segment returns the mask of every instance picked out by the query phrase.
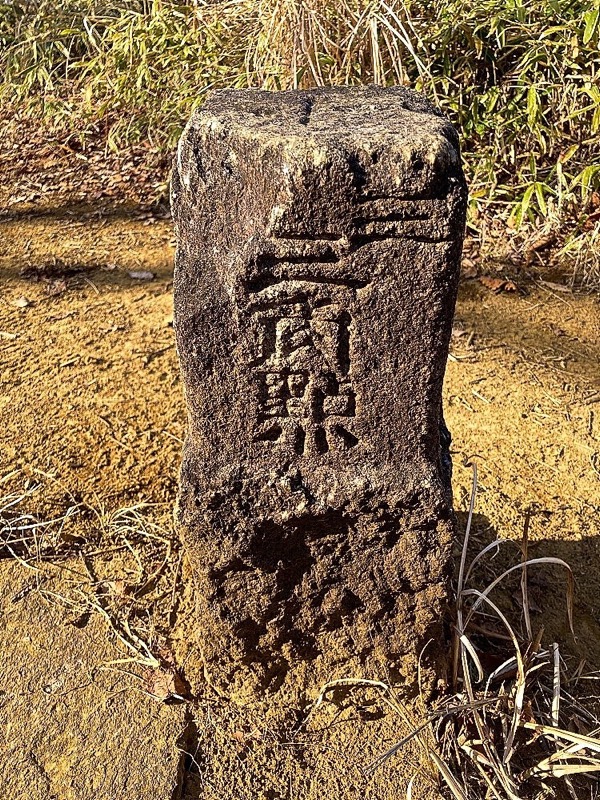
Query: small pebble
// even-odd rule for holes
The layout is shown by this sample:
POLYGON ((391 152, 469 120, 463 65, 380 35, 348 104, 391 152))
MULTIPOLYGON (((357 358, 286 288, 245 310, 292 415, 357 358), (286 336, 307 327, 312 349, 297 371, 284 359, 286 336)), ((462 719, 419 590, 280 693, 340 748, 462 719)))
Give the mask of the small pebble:
POLYGON ((128 271, 128 274, 132 279, 144 281, 152 281, 155 277, 154 273, 144 270, 138 271, 128 271))

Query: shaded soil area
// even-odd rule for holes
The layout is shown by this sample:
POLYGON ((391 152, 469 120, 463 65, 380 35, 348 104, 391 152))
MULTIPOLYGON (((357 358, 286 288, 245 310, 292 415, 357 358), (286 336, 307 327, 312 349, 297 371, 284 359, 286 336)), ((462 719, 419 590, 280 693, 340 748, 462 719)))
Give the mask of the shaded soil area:
MULTIPOLYGON (((172 331, 172 284, 173 234, 170 221, 135 194, 90 197, 83 172, 80 195, 54 190, 16 202, 5 197, 0 228, 0 477, 3 496, 24 497, 21 506, 40 519, 62 518, 70 508, 82 509, 48 539, 16 543, 0 560, 0 593, 6 600, 13 630, 25 627, 34 645, 10 648, 0 670, 1 691, 10 696, 14 730, 32 756, 27 767, 36 776, 27 791, 13 763, 8 765, 5 793, 13 797, 110 797, 85 780, 69 784, 43 736, 26 725, 30 707, 47 702, 45 666, 37 679, 14 667, 20 657, 35 665, 47 627, 64 625, 73 643, 103 628, 115 652, 72 644, 91 654, 77 681, 84 684, 90 669, 122 658, 134 660, 118 667, 124 683, 99 685, 102 698, 140 693, 144 707, 132 724, 144 731, 151 724, 157 753, 176 752, 177 782, 164 790, 186 798, 387 798, 404 795, 407 782, 417 773, 412 795, 421 798, 437 794, 414 745, 367 780, 362 768, 409 730, 374 689, 347 690, 306 719, 300 709, 261 707, 238 710, 212 694, 205 684, 191 626, 193 593, 186 563, 169 531, 186 418, 172 331), (148 700, 149 683, 140 659, 124 645, 140 636, 165 662, 175 659, 195 700, 168 727, 156 700, 148 700), (129 522, 113 523, 116 512, 153 503, 145 512, 162 525, 136 541, 129 522), (103 614, 92 610, 90 629, 79 592, 93 584, 103 614), (106 622, 113 610, 126 608, 132 636, 106 622), (23 588, 16 572, 28 576, 23 588)), ((576 582, 575 641, 567 625, 561 569, 543 565, 530 573, 532 618, 577 661, 600 665, 600 322, 599 297, 573 294, 565 286, 517 279, 517 291, 497 293, 473 278, 462 282, 445 388, 446 417, 453 436, 455 498, 462 525, 470 494, 471 470, 464 464, 475 459, 480 467, 473 544, 480 548, 496 537, 519 541, 527 511, 531 511, 531 555, 556 555, 571 564, 576 582)), ((503 601, 519 615, 518 580, 503 601)), ((76 703, 60 718, 67 729, 81 712, 76 703)), ((117 796, 146 797, 134 782, 117 796)), ((70 745, 76 754, 91 746, 81 738, 70 745)), ((26 171, 19 173, 23 192, 31 190, 26 171)), ((64 168, 59 154, 47 175, 64 168)), ((101 702, 84 692, 84 704, 101 702)), ((68 763, 90 765, 77 755, 68 763)))
POLYGON ((117 152, 109 146, 105 132, 88 128, 84 133, 58 126, 53 129, 30 115, 21 114, 17 108, 5 107, 0 112, 0 172, 3 178, 0 188, 0 219, 33 213, 54 218, 64 216, 72 218, 78 214, 74 206, 84 207, 92 215, 135 209, 141 210, 157 206, 168 197, 168 175, 171 157, 147 141, 117 152))

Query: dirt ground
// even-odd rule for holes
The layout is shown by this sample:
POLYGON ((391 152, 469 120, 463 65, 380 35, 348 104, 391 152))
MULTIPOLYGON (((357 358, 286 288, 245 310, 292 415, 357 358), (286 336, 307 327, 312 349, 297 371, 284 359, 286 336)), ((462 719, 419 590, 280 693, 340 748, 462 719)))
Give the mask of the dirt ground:
MULTIPOLYGON (((191 624, 192 595, 185 561, 170 526, 186 415, 172 332, 173 227, 156 208, 106 201, 100 212, 82 196, 5 200, 0 223, 0 495, 17 500, 11 513, 60 520, 29 539, 26 531, 0 558, 1 620, 9 647, 0 664, 0 711, 38 778, 26 781, 23 764, 6 748, 0 757, 2 797, 67 800, 86 798, 265 798, 404 798, 407 781, 418 772, 412 797, 436 796, 414 746, 367 779, 361 769, 408 730, 375 689, 358 689, 305 717, 282 700, 277 715, 268 703, 250 710, 232 707, 205 688, 191 624), (81 690, 81 703, 59 701, 47 714, 49 675, 59 668, 55 652, 74 666, 69 686, 81 689, 100 668, 112 664, 116 680, 81 690), (55 747, 64 749, 66 731, 81 731, 82 709, 101 707, 107 696, 118 697, 116 717, 104 714, 97 728, 71 740, 68 765, 59 768, 46 731, 56 726, 55 747), (170 684, 169 664, 176 664, 188 683, 170 684), (114 741, 116 766, 106 767, 106 741, 114 741), (117 783, 123 769, 139 775, 138 783, 117 783), (133 746, 124 747, 114 727, 128 729, 133 746), (95 772, 109 776, 106 782, 73 778, 95 772), (29 644, 16 647, 15 631, 26 631, 29 644), (151 660, 159 652, 161 668, 151 660)), ((531 572, 533 620, 545 626, 545 639, 593 669, 600 659, 600 297, 570 292, 556 274, 548 281, 516 272, 515 291, 495 292, 475 278, 462 281, 445 389, 445 410, 453 438, 455 499, 462 525, 470 494, 471 469, 464 464, 476 459, 479 471, 474 540, 477 547, 497 537, 519 541, 527 509, 531 509, 531 555, 556 555, 571 564, 576 583, 575 640, 568 631, 561 569, 544 565, 531 572)))

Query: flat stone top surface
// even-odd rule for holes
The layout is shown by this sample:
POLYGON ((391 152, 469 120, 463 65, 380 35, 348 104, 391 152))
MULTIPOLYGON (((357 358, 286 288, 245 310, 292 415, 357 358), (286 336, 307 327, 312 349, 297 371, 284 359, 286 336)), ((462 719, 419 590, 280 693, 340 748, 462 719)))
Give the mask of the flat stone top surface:
POLYGON ((456 132, 444 116, 421 95, 405 87, 367 87, 328 87, 302 91, 272 92, 260 90, 219 90, 212 93, 203 107, 191 120, 194 127, 200 118, 202 125, 213 129, 221 127, 258 138, 309 138, 319 145, 334 141, 339 144, 355 143, 357 136, 366 141, 396 138, 415 140, 439 136, 446 138, 454 145, 458 144, 456 132))

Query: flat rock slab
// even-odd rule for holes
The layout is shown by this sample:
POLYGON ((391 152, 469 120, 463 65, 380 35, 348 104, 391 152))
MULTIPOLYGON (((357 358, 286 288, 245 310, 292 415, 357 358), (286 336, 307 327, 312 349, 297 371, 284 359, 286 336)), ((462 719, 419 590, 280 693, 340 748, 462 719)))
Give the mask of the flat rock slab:
POLYGON ((178 237, 175 280, 175 327, 189 413, 189 428, 184 451, 178 519, 199 582, 198 630, 209 679, 222 693, 239 696, 278 689, 295 663, 310 664, 305 689, 312 693, 321 681, 350 674, 390 676, 413 683, 420 649, 433 638, 423 665, 439 663, 453 527, 448 434, 441 413, 441 392, 458 281, 466 200, 457 136, 450 123, 421 96, 407 89, 324 88, 305 92, 219 91, 193 116, 181 139, 173 175, 173 205, 178 237))
POLYGON ((35 574, 14 562, 0 562, 0 797, 15 800, 176 800, 180 794, 182 755, 176 744, 185 726, 183 707, 163 706, 136 689, 131 679, 114 670, 97 669, 125 655, 110 641, 111 635, 102 619, 93 615, 86 626, 79 629, 69 622, 69 611, 42 598, 35 589, 35 574))

